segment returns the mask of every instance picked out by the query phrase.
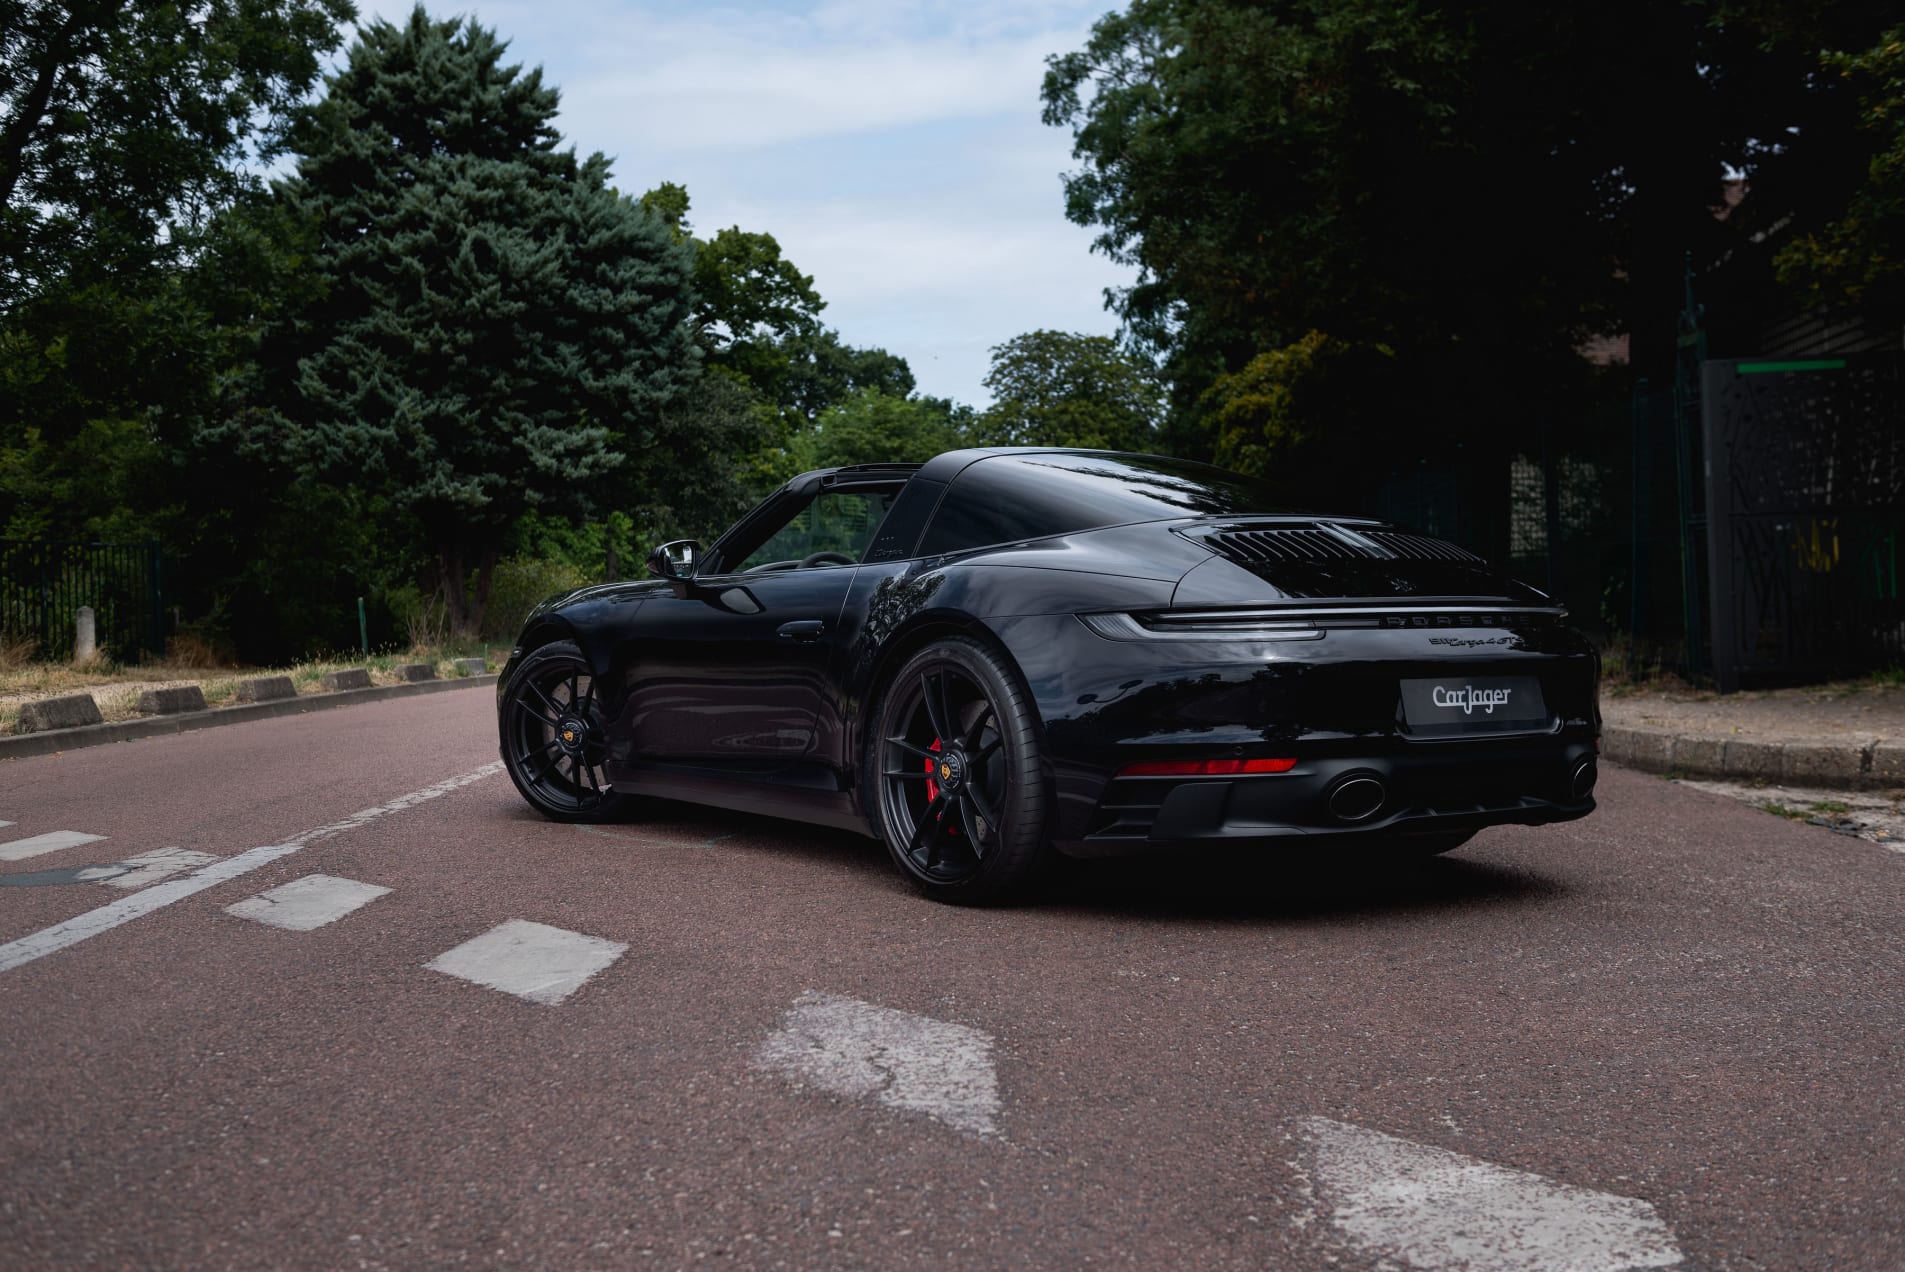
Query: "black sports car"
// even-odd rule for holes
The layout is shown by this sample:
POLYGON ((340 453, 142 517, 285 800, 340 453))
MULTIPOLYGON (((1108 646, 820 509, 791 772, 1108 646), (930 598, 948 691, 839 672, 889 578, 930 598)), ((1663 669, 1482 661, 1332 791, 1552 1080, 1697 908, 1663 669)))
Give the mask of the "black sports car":
POLYGON ((922 465, 864 465, 806 473, 784 485, 707 549, 687 540, 660 547, 648 559, 655 580, 596 585, 547 601, 531 614, 499 683, 501 753, 523 797, 552 819, 605 820, 648 795, 703 802, 869 833, 884 841, 900 871, 936 899, 982 901, 1020 891, 1055 853, 1085 857, 1228 842, 1267 852, 1369 839, 1419 852, 1446 852, 1486 825, 1571 820, 1592 811, 1598 744, 1598 655, 1547 595, 1503 575, 1463 548, 1367 519, 1274 512, 1261 486, 1215 467, 1159 457, 1071 450, 977 449, 945 453, 922 465))

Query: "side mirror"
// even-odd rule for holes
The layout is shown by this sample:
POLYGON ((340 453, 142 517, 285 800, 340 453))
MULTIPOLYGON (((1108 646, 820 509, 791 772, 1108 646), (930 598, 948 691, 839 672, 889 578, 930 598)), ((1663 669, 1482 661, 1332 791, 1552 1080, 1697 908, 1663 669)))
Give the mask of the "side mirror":
POLYGON ((655 577, 673 582, 685 582, 695 577, 702 548, 696 540, 680 540, 663 544, 653 549, 647 559, 647 571, 655 577))

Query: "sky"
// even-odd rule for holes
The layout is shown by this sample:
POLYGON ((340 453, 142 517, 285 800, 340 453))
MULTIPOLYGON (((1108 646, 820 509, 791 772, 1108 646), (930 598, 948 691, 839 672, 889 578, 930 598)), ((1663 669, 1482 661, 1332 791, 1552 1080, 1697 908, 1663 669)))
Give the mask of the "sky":
MULTIPOLYGON (((849 345, 885 348, 908 359, 922 393, 983 406, 990 347, 1040 327, 1109 335, 1117 324, 1103 306, 1104 289, 1128 282, 1128 272, 1089 250, 1092 233, 1065 220, 1060 175, 1073 167, 1070 132, 1041 124, 1039 93, 1046 55, 1076 50, 1113 0, 945 0, 652 4, 629 0, 489 0, 470 6, 430 5, 433 16, 467 13, 511 42, 509 60, 536 67, 563 93, 559 127, 581 155, 600 150, 613 159, 614 185, 633 195, 670 180, 688 187, 692 228, 703 237, 731 225, 772 234, 828 304, 822 317, 849 345)), ((402 20, 410 4, 359 0, 362 19, 402 20)))

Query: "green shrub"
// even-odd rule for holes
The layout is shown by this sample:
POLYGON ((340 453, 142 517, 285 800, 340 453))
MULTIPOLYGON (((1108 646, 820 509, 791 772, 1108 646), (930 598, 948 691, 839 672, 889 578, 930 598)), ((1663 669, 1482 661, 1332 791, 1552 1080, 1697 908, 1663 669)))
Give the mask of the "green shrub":
POLYGON ((547 597, 583 586, 591 581, 582 569, 570 562, 518 556, 499 561, 495 568, 489 602, 483 623, 483 634, 486 639, 505 641, 513 639, 532 609, 547 597))

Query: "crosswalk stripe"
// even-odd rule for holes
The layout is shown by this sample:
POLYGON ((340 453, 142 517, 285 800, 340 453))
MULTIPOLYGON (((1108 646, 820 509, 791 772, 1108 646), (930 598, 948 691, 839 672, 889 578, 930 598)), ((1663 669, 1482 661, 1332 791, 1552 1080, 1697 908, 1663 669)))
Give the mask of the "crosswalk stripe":
POLYGON ((355 829, 381 817, 403 811, 502 772, 502 761, 493 761, 474 770, 402 796, 387 803, 362 810, 343 820, 308 830, 283 843, 257 847, 214 862, 183 878, 168 880, 26 936, 0 944, 0 972, 11 970, 86 940, 296 852, 309 845, 355 829))
POLYGON ((116 864, 130 869, 96 880, 101 884, 127 890, 147 887, 182 871, 201 867, 218 859, 212 854, 169 846, 132 857, 116 864))
POLYGON ((1355 1247, 1386 1265, 1391 1258, 1427 1272, 1609 1272, 1673 1266, 1684 1259, 1670 1231, 1648 1202, 1569 1185, 1534 1174, 1324 1118, 1307 1118, 1297 1123, 1313 1185, 1331 1209, 1331 1222, 1355 1247))
POLYGON ((557 1005, 622 956, 628 945, 527 920, 511 920, 452 949, 425 964, 427 968, 545 1005, 557 1005))
POLYGON ((310 931, 340 919, 390 892, 390 888, 322 874, 312 874, 226 907, 226 913, 270 926, 293 931, 310 931))
POLYGON ((925 1114, 960 1130, 987 1137, 996 1133, 1000 1104, 990 1035, 970 1027, 819 991, 803 993, 756 1052, 757 1066, 848 1099, 871 1099, 886 1106, 925 1114))
POLYGON ((17 861, 68 848, 103 840, 105 836, 74 831, 56 831, 0 844, 0 861, 17 861))

